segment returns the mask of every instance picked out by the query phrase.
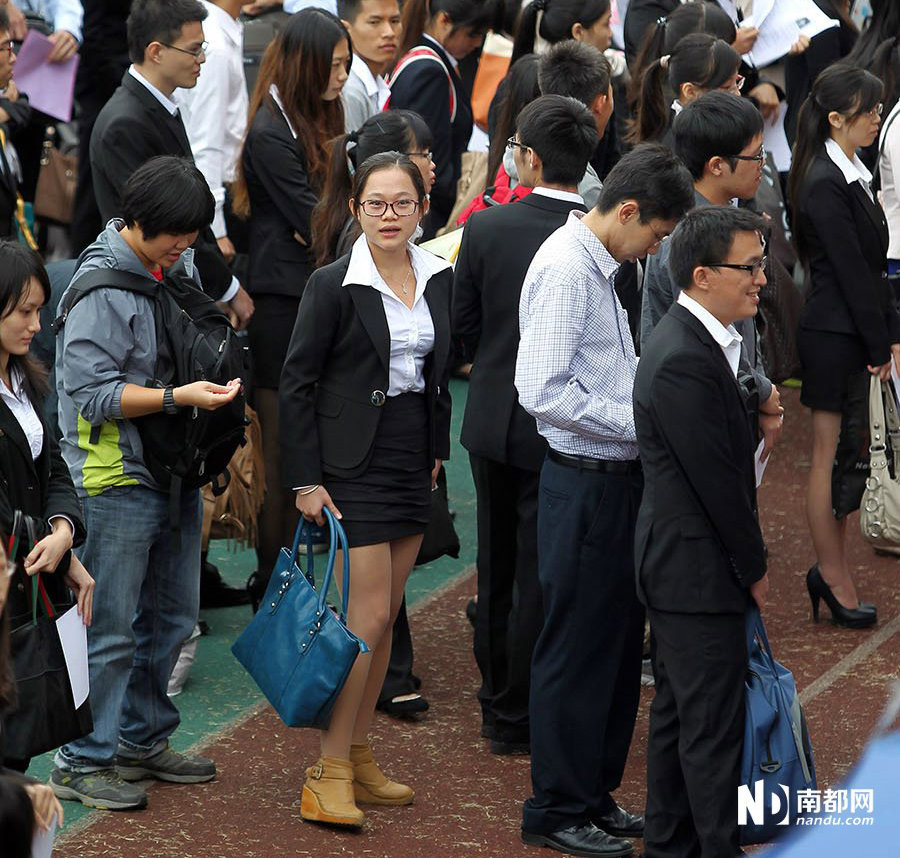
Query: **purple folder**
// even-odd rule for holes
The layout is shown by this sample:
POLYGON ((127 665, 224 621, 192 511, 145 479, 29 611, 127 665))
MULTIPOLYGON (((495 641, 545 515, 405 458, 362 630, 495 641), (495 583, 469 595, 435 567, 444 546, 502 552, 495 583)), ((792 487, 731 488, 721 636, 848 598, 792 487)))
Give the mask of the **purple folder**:
POLYGON ((78 54, 63 62, 51 63, 46 60, 53 47, 47 36, 30 29, 19 51, 14 69, 14 79, 20 92, 27 94, 31 106, 44 113, 65 122, 70 121, 73 107, 75 78, 79 60, 78 54))

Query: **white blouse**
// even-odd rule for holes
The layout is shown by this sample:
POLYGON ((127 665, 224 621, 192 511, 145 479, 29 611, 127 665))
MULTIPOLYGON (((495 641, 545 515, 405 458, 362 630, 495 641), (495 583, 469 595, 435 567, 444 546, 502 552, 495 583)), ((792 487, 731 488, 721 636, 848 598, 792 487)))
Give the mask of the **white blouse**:
POLYGON ((11 376, 12 392, 1 379, 0 382, 0 397, 10 410, 22 429, 28 442, 32 457, 35 461, 39 457, 43 449, 44 435, 42 424, 24 388, 24 377, 19 369, 14 369, 11 376))
POLYGON ((342 285, 354 284, 370 286, 380 292, 390 335, 389 385, 385 395, 394 396, 410 392, 425 392, 424 371, 425 358, 433 350, 435 339, 433 320, 424 293, 428 281, 435 273, 451 267, 450 263, 409 242, 408 249, 416 282, 413 305, 411 309, 398 298, 380 275, 370 252, 365 235, 361 235, 352 246, 349 265, 342 285))

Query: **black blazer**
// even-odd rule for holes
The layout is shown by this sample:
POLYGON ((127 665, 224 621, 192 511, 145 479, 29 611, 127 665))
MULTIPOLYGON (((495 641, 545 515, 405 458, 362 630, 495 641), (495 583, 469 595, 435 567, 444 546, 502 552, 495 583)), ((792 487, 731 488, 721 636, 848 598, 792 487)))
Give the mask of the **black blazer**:
POLYGON ((274 294, 301 297, 306 281, 315 267, 311 249, 311 213, 318 201, 317 191, 310 182, 306 158, 299 141, 295 140, 281 112, 268 96, 260 107, 248 132, 242 154, 242 161, 250 199, 248 291, 254 294, 274 294), (306 248, 295 239, 295 232, 305 240, 306 248))
POLYGON ((435 214, 435 225, 440 227, 449 215, 455 202, 457 181, 461 172, 461 156, 466 150, 472 133, 473 121, 470 97, 445 51, 433 41, 423 36, 415 47, 427 47, 435 51, 445 66, 446 72, 433 61, 425 60, 414 62, 397 77, 391 80, 390 108, 413 110, 422 116, 432 132, 433 140, 432 149, 436 173, 435 183, 430 195, 432 209, 435 214), (456 94, 456 116, 451 124, 448 73, 456 94))
MULTIPOLYGON (((349 479, 363 473, 368 465, 389 379, 390 334, 380 292, 365 284, 342 286, 349 264, 349 255, 313 272, 304 291, 281 376, 279 399, 279 415, 282 444, 282 482, 290 488, 323 482, 325 472, 349 479)), ((449 459, 450 397, 448 388, 450 332, 450 295, 452 271, 448 268, 431 276, 423 294, 431 312, 435 331, 435 345, 425 362, 424 372, 428 417, 427 460, 431 468, 434 458, 449 459)))
MULTIPOLYGON (((35 402, 35 408, 43 423, 44 441, 42 452, 36 460, 32 459, 30 448, 23 430, 5 402, 0 399, 0 522, 7 534, 11 530, 15 511, 20 510, 38 520, 47 521, 51 516, 64 515, 75 525, 74 543, 77 547, 85 539, 85 529, 81 509, 68 468, 61 456, 55 436, 44 420, 40 403, 35 402)), ((30 593, 26 595, 24 586, 18 575, 10 589, 11 616, 27 612, 30 593)), ((52 598, 58 599, 65 586, 58 575, 43 576, 52 598)), ((68 558, 62 558, 61 567, 68 568, 68 558)), ((19 556, 24 557, 29 549, 19 556)))
POLYGON ((571 210, 585 211, 584 206, 532 193, 516 202, 475 212, 466 224, 454 274, 452 325, 454 342, 473 364, 460 442, 470 453, 532 471, 540 470, 547 450, 546 441, 538 434, 535 419, 519 405, 514 380, 519 340, 519 298, 526 273, 535 253, 551 233, 564 224, 571 210))
MULTIPOLYGON (((128 179, 134 171, 153 156, 170 155, 193 158, 189 142, 180 116, 173 117, 143 85, 126 72, 119 87, 98 115, 91 135, 90 156, 93 186, 100 214, 104 224, 112 217, 120 216, 121 194, 128 179)), ((209 226, 201 231, 195 244, 195 261, 200 272, 204 291, 215 299, 224 295, 232 282, 232 274, 217 245, 209 226)))
POLYGON ((754 442, 744 396, 719 346, 697 318, 679 304, 673 304, 645 343, 634 382, 634 415, 645 483, 637 519, 635 555, 638 593, 645 605, 657 610, 684 613, 742 613, 749 604, 749 586, 766 574, 766 559, 756 512, 754 442))
POLYGON ((15 216, 17 201, 17 181, 11 170, 4 150, 0 152, 0 239, 17 239, 17 227, 15 216))
POLYGON ((882 208, 871 200, 858 181, 850 184, 824 151, 814 158, 802 186, 793 221, 795 237, 802 256, 807 259, 810 278, 799 325, 805 329, 854 334, 863 342, 869 364, 884 365, 890 358, 890 344, 900 342, 900 320, 894 307, 886 275, 886 260, 889 238, 887 225, 882 208))

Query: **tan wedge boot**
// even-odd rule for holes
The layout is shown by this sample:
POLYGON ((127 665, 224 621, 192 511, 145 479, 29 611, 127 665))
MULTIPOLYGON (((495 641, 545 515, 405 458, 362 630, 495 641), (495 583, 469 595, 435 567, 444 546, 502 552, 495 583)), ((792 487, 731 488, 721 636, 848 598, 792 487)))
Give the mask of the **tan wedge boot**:
POLYGON ((302 791, 300 817, 308 821, 361 828, 365 819, 363 812, 354 803, 353 778, 353 767, 350 762, 330 757, 321 757, 316 764, 306 770, 307 778, 302 791))
POLYGON ((353 789, 356 802, 389 806, 399 806, 412 804, 415 792, 409 786, 392 781, 385 776, 376 763, 370 745, 364 742, 363 744, 351 744, 350 759, 353 766, 353 789))

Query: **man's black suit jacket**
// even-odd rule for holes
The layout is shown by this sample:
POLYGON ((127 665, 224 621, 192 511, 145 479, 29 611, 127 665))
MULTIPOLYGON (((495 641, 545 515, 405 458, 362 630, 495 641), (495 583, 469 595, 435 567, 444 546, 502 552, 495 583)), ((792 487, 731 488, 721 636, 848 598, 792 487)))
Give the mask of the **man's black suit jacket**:
POLYGON ((17 185, 15 177, 12 175, 4 154, 0 152, 0 159, 2 159, 2 166, 0 166, 0 239, 17 239, 17 225, 15 219, 17 200, 17 185))
MULTIPOLYGON (((143 85, 126 72, 119 87, 101 111, 93 128, 90 144, 90 157, 94 191, 103 224, 113 217, 121 216, 120 205, 125 184, 133 172, 152 157, 170 155, 193 158, 189 142, 180 116, 173 117, 143 85)), ((232 274, 220 251, 210 228, 206 226, 195 243, 195 258, 204 290, 213 298, 219 299, 231 286, 232 274)))
POLYGON ((889 239, 887 224, 882 207, 871 199, 859 182, 848 183, 840 170, 823 151, 814 158, 804 181, 793 221, 795 239, 808 259, 810 280, 800 321, 801 327, 812 330, 854 334, 863 341, 870 365, 885 364, 890 358, 890 344, 900 342, 900 324, 886 276, 886 259, 889 239))
MULTIPOLYGON (((282 483, 288 488, 321 483, 325 472, 350 479, 364 472, 369 463, 389 381, 391 338, 381 294, 369 284, 342 284, 350 262, 350 254, 314 272, 305 287, 279 385, 279 416, 282 445, 282 483)), ((427 460, 448 459, 450 454, 450 397, 448 387, 449 370, 451 269, 447 268, 431 275, 423 296, 431 312, 435 337, 433 350, 425 359, 424 374, 428 419, 427 460)))
POLYGON ((638 366, 634 386, 634 415, 644 475, 644 490, 637 520, 635 555, 638 594, 645 605, 655 610, 683 613, 742 613, 749 604, 749 587, 766 573, 766 559, 756 512, 754 441, 743 395, 719 345, 696 317, 676 302, 649 336, 638 366))
POLYGON ((564 224, 571 210, 585 211, 584 206, 533 193, 519 201, 475 213, 466 225, 455 269, 452 313, 454 342, 461 345, 466 359, 473 362, 460 443, 472 454, 532 471, 540 470, 548 445, 537 432, 535 420, 519 405, 514 380, 519 340, 519 302, 522 285, 533 256, 549 235, 564 224))

